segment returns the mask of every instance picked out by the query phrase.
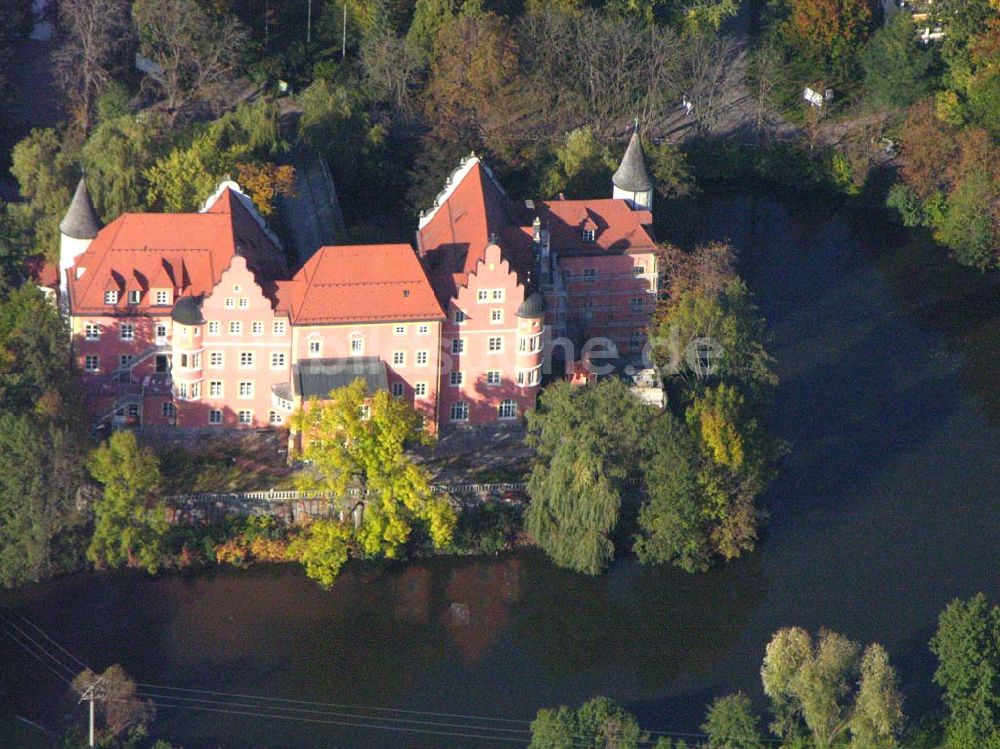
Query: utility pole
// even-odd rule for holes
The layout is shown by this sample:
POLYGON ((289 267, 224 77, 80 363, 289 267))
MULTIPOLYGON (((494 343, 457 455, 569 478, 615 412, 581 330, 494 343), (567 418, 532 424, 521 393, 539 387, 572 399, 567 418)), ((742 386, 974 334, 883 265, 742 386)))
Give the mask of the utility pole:
POLYGON ((311 12, 312 0, 307 0, 307 46, 311 41, 311 12))
POLYGON ((342 40, 342 62, 346 61, 346 41, 347 19, 347 5, 346 0, 343 4, 343 17, 342 40))
POLYGON ((89 702, 89 719, 88 746, 92 749, 95 747, 95 700, 103 697, 96 692, 96 688, 103 681, 104 677, 102 676, 87 687, 81 695, 80 702, 85 700, 89 702))

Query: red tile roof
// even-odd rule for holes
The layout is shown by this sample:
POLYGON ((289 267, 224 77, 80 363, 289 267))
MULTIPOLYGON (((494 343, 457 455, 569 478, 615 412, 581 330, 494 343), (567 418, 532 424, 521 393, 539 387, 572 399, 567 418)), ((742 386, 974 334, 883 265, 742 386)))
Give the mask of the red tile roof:
POLYGON ((411 246, 404 244, 333 246, 320 248, 291 281, 278 283, 278 309, 288 311, 292 324, 312 324, 409 320, 437 320, 445 317, 423 268, 411 246))
POLYGON ((560 256, 616 254, 654 250, 657 244, 645 226, 652 222, 650 212, 633 210, 623 199, 593 199, 589 200, 561 200, 536 202, 536 209, 544 227, 550 232, 550 245, 560 256), (584 242, 583 229, 594 229, 595 237, 594 242, 584 242))
POLYGON ((120 306, 124 306, 127 290, 142 291, 141 304, 130 308, 151 311, 164 311, 170 308, 153 306, 149 290, 159 288, 172 289, 180 295, 200 295, 209 293, 219 281, 234 254, 244 255, 264 286, 287 274, 284 258, 279 248, 271 241, 239 199, 227 188, 205 213, 125 213, 102 229, 70 271, 69 289, 73 313, 108 312, 110 307, 104 304, 104 291, 115 289, 119 290, 120 306))

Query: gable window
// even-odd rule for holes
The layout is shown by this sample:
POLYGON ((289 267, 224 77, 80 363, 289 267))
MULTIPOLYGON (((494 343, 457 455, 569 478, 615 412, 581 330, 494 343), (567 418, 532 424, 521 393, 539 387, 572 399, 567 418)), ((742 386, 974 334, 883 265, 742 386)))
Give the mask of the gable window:
POLYGON ((596 269, 592 268, 585 268, 582 273, 583 281, 586 282, 594 282, 596 279, 596 269))
POLYGON ((277 336, 281 336, 285 335, 286 331, 286 322, 283 320, 274 320, 272 326, 273 334, 277 336))
POLYGON ((279 370, 285 368, 286 362, 285 352, 275 352, 271 354, 271 369, 275 369, 279 370))
POLYGON ((263 322, 259 321, 255 321, 251 323, 251 335, 263 335, 264 331, 264 326, 263 322))
POLYGON ((419 382, 414 384, 414 394, 417 396, 423 397, 427 395, 427 383, 423 382, 419 382))
POLYGON ((452 354, 459 354, 464 353, 465 349, 465 341, 462 339, 453 339, 451 349, 452 354))
POLYGON ((463 372, 459 371, 452 371, 449 376, 449 382, 451 386, 461 386, 463 382, 464 378, 463 372))
POLYGON ((488 385, 495 386, 501 384, 501 372, 498 370, 491 370, 487 372, 486 381, 488 385))
POLYGON ((354 334, 350 340, 350 353, 353 355, 359 355, 363 353, 364 349, 364 340, 360 335, 354 334))
POLYGON ((240 352, 240 368, 252 368, 254 365, 254 352, 240 352))
POLYGON ((100 339, 100 326, 96 324, 91 324, 89 323, 85 325, 85 339, 89 341, 95 341, 100 339))
POLYGON ((596 231, 593 229, 583 229, 582 235, 583 241, 587 243, 591 243, 595 241, 596 235, 596 231))
POLYGON ((240 309, 248 309, 249 306, 248 299, 242 296, 239 300, 238 305, 240 309))
POLYGON ((238 419, 239 423, 244 424, 248 424, 252 422, 252 411, 248 410, 240 410, 238 413, 238 419))
POLYGON ((397 351, 393 353, 393 365, 399 366, 405 364, 405 351, 397 351))
POLYGON ((223 352, 215 351, 209 353, 209 368, 219 368, 223 367, 224 361, 223 356, 223 352))
POLYGON ((635 276, 640 276, 645 274, 645 265, 635 265, 633 269, 635 276))
POLYGON ((109 305, 113 305, 117 304, 118 300, 118 290, 111 290, 105 291, 104 298, 105 304, 109 305))
POLYGON ((241 321, 230 321, 229 326, 229 333, 233 335, 242 335, 242 325, 241 321))
POLYGON ((127 296, 127 301, 129 305, 137 305, 140 303, 141 295, 141 291, 137 290, 129 290, 127 296))
POLYGON ((169 290, 157 290, 155 293, 155 304, 161 306, 170 304, 170 298, 171 294, 169 290))
POLYGON ((209 411, 209 415, 208 420, 210 425, 218 425, 222 424, 222 411, 217 409, 213 409, 209 411))
POLYGON ((96 355, 87 355, 85 358, 85 367, 84 367, 86 371, 99 371, 99 357, 96 355))
POLYGON ((406 335, 406 325, 395 325, 393 331, 393 335, 406 335))
POLYGON ((221 325, 219 321, 210 321, 208 324, 208 333, 211 335, 219 335, 221 331, 221 325))
POLYGON ((417 351, 416 354, 416 364, 420 366, 426 366, 428 363, 429 356, 427 351, 417 351))
POLYGON ((492 301, 503 301, 505 293, 504 289, 493 289, 491 295, 492 301))
POLYGON ((453 421, 466 421, 469 417, 469 410, 468 403, 464 402, 455 402, 450 409, 450 419, 453 421))
POLYGON ((122 324, 120 327, 120 339, 124 341, 129 341, 134 340, 134 324, 122 324))
POLYGON ((477 292, 477 302, 484 302, 489 300, 489 294, 488 290, 482 290, 482 289, 477 292))
POLYGON ((515 419, 517 416, 517 407, 516 402, 512 399, 506 399, 498 406, 498 418, 506 420, 509 419, 515 419))
POLYGON ((488 353, 497 353, 502 352, 503 347, 502 344, 502 337, 497 336, 488 338, 488 353))
POLYGON ((402 397, 404 393, 404 384, 396 382, 392 386, 392 393, 394 397, 402 397))
POLYGON ((224 303, 224 307, 227 309, 231 309, 235 308, 235 299, 231 297, 226 297, 224 303))
POLYGON ((503 310, 499 308, 496 308, 491 310, 490 322, 494 324, 503 322, 503 310))
POLYGON ((421 335, 425 335, 429 333, 429 326, 425 324, 420 324, 417 329, 417 333, 421 335))
POLYGON ((462 324, 468 319, 466 313, 462 310, 456 308, 454 315, 454 322, 457 324, 462 324))
POLYGON ((245 399, 252 398, 254 395, 254 381, 240 381, 238 390, 240 398, 245 399))

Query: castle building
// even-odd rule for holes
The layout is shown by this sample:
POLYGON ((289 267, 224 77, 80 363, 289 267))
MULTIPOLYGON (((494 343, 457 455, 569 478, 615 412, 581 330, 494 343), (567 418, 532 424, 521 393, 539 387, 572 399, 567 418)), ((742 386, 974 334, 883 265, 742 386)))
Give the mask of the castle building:
POLYGON ((59 302, 69 321, 74 352, 95 421, 186 428, 273 427, 284 425, 305 399, 320 397, 358 377, 415 405, 431 431, 464 425, 516 423, 534 403, 551 353, 558 348, 569 365, 583 356, 593 341, 626 357, 640 354, 658 289, 657 249, 650 232, 653 185, 636 135, 632 137, 608 200, 512 201, 486 164, 472 154, 461 162, 430 209, 421 214, 414 247, 398 244, 321 247, 292 275, 280 243, 236 183, 223 183, 196 214, 128 213, 102 227, 82 179, 60 228, 59 302))

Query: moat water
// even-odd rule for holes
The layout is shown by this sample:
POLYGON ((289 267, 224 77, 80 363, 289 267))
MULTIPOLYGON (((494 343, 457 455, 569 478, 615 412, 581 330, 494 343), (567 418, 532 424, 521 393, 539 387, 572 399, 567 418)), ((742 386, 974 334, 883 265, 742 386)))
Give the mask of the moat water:
MULTIPOLYGON (((308 700, 529 720, 540 706, 577 703, 596 694, 608 694, 638 714, 645 728, 696 733, 710 698, 741 688, 764 710, 759 670, 765 644, 776 629, 790 625, 833 628, 861 642, 881 641, 899 668, 908 714, 917 715, 937 707, 928 642, 939 612, 952 598, 982 591, 998 601, 1000 593, 1000 283, 950 262, 927 238, 886 226, 878 217, 838 208, 821 200, 777 199, 743 194, 703 199, 672 239, 682 242, 729 238, 741 251, 743 271, 775 336, 771 346, 781 381, 773 408, 773 428, 792 448, 766 501, 772 517, 755 554, 699 576, 622 560, 596 580, 556 569, 536 552, 490 559, 444 559, 387 567, 349 566, 331 591, 323 592, 292 566, 164 577, 77 575, 3 597, 96 669, 117 661, 141 682, 308 700)), ((189 749, 502 746, 506 744, 164 708, 153 732, 189 749)), ((53 726, 72 705, 58 679, 6 642, 0 642, 0 707, 53 726)))

